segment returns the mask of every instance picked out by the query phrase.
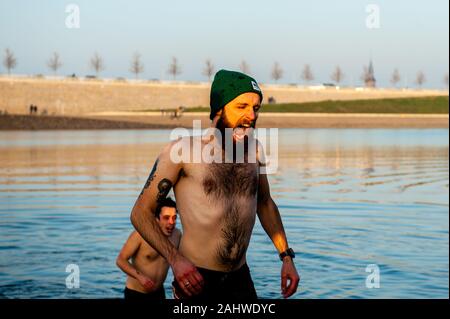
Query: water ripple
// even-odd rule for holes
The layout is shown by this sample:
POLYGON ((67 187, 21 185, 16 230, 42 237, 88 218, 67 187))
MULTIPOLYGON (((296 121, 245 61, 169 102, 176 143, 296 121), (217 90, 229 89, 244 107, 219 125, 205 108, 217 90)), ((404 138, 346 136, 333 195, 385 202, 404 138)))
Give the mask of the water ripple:
MULTIPOLYGON (((303 279, 295 298, 448 298, 449 259, 448 130, 302 130, 280 130, 279 174, 269 176, 272 195, 279 207, 290 244, 297 252, 296 263, 303 279), (365 285, 367 276, 366 267, 370 264, 378 264, 381 276, 381 288, 368 290, 365 285)), ((122 296, 125 278, 115 265, 116 256, 132 228, 129 219, 130 211, 138 194, 159 151, 168 140, 168 131, 138 131, 28 132, 0 132, 0 298, 117 298, 122 296), (79 265, 81 284, 79 289, 70 290, 65 287, 66 266, 72 263, 79 265)), ((257 220, 248 253, 248 261, 259 297, 280 298, 280 265, 275 248, 257 220)), ((167 296, 171 296, 170 287, 172 276, 170 272, 165 287, 167 296)))

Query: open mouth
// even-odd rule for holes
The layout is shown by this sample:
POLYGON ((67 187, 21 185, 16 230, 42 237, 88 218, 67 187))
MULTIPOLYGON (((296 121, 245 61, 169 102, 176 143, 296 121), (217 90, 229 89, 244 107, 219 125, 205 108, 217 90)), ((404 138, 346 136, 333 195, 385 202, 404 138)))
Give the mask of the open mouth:
POLYGON ((252 127, 250 124, 242 124, 233 129, 233 136, 235 139, 236 140, 241 140, 245 138, 246 135, 247 137, 252 127))

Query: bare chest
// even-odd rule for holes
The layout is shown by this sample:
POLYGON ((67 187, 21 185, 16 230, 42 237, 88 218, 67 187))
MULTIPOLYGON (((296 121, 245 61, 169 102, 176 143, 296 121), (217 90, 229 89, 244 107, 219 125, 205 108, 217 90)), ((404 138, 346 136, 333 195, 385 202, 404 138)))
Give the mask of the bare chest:
POLYGON ((250 198, 256 196, 258 184, 258 169, 256 164, 242 163, 225 163, 219 164, 213 163, 204 166, 201 176, 200 181, 205 196, 220 199, 227 199, 241 197, 246 197, 250 198))

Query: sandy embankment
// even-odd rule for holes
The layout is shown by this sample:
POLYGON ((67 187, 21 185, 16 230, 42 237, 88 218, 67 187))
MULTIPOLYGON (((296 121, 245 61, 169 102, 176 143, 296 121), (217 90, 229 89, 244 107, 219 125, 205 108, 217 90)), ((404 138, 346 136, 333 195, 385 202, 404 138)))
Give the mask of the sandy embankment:
MULTIPOLYGON (((0 111, 6 111, 11 114, 28 114, 30 104, 37 105, 40 112, 45 109, 48 114, 71 116, 85 115, 89 113, 154 110, 181 107, 209 106, 210 83, 173 83, 141 81, 132 81, 124 82, 109 80, 48 79, 0 77, 0 111)), ((274 97, 277 103, 297 103, 314 102, 330 100, 351 100, 414 97, 437 96, 448 96, 448 91, 440 90, 363 89, 353 88, 341 88, 309 87, 282 85, 262 85, 261 86, 266 100, 270 97, 274 97)))
MULTIPOLYGON (((43 116, 11 115, 0 115, 0 130, 41 130, 64 129, 155 129, 181 127, 192 128, 194 120, 200 120, 203 128, 210 126, 208 113, 197 113, 185 114, 180 118, 172 119, 168 116, 163 116, 159 113, 141 114, 115 114, 81 117, 43 116)), ((257 127, 294 128, 448 128, 449 115, 398 115, 376 114, 337 114, 271 113, 262 113, 257 122, 257 127)))
MULTIPOLYGON (((209 105, 209 83, 172 83, 141 81, 136 82, 132 81, 127 82, 110 80, 48 79, 0 77, 0 112, 24 115, 28 114, 30 104, 38 105, 40 114, 45 109, 50 116, 27 116, 11 118, 0 116, 0 129, 96 129, 192 127, 192 120, 200 119, 203 127, 209 126, 209 118, 207 113, 184 113, 181 118, 172 119, 168 116, 161 116, 160 109, 170 109, 180 106, 191 107, 209 105), (135 112, 152 109, 156 112, 135 112)), ((300 128, 426 128, 439 127, 448 128, 448 115, 356 114, 323 114, 287 113, 261 113, 257 127, 300 128)), ((388 89, 318 88, 283 85, 261 85, 266 98, 273 96, 278 103, 297 103, 330 100, 344 100, 439 96, 448 96, 448 91, 440 90, 396 90, 388 89)))

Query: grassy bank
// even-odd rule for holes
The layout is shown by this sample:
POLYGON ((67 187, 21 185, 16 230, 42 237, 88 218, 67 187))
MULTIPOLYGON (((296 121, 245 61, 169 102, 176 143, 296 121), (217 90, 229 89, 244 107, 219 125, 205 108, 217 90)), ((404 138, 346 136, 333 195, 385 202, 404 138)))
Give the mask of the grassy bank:
MULTIPOLYGON (((441 96, 439 97, 400 98, 390 99, 356 100, 344 101, 329 101, 302 103, 282 104, 264 104, 260 112, 275 112, 322 113, 379 113, 402 114, 449 114, 449 100, 448 96, 441 96)), ((195 107, 189 108, 185 112, 209 112, 209 107, 195 107)))

